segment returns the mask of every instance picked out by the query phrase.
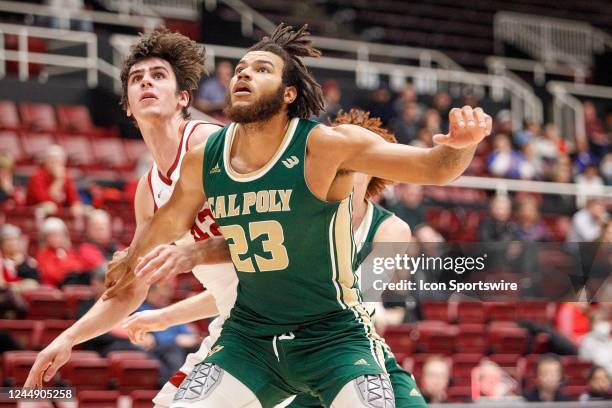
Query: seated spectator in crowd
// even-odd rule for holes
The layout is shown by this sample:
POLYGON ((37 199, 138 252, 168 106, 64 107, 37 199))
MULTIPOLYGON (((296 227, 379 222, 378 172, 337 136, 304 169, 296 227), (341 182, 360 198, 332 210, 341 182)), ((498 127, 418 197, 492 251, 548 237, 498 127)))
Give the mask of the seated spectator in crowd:
POLYGON ((577 185, 578 191, 576 198, 576 208, 582 208, 585 206, 588 196, 593 195, 603 195, 603 188, 604 184, 603 180, 599 175, 597 166, 593 164, 590 164, 585 167, 583 174, 576 175, 575 181, 577 185))
POLYGON ((495 134, 499 133, 503 133, 507 135, 512 135, 514 130, 513 128, 512 115, 509 109, 501 109, 497 114, 493 123, 495 131, 495 134))
POLYGON ((63 221, 59 218, 51 217, 43 221, 40 230, 41 246, 36 257, 41 275, 41 283, 59 287, 65 284, 89 284, 89 274, 84 268, 83 263, 78 255, 71 247, 71 243, 67 228, 63 221))
POLYGON ((103 266, 106 262, 111 260, 115 252, 120 249, 112 236, 112 227, 110 214, 103 210, 97 209, 88 213, 86 225, 86 241, 79 246, 78 253, 83 263, 83 267, 88 270, 103 266))
POLYGON ((612 375, 612 337, 608 311, 603 308, 594 310, 591 314, 591 321, 590 330, 583 338, 579 348, 579 356, 583 359, 590 361, 594 364, 607 370, 609 375, 612 375))
MULTIPOLYGON (((425 113, 423 120, 423 128, 427 130, 431 135, 442 133, 442 129, 447 129, 447 127, 442 128, 444 121, 443 123, 443 118, 437 110, 433 109, 428 109, 425 113)), ((432 146, 432 144, 427 146, 432 146)))
MULTIPOLYGON (((575 196, 568 194, 545 194, 543 199, 542 208, 543 212, 548 213, 553 213, 565 215, 573 215, 576 211, 575 201, 576 203, 575 196)), ((559 183, 572 183, 572 170, 571 166, 558 160, 552 171, 552 181, 559 183)))
POLYGON ((53 145, 47 149, 40 167, 29 180, 27 195, 27 205, 37 205, 44 214, 52 214, 56 212, 59 207, 69 207, 75 217, 82 215, 82 208, 75 184, 71 177, 67 174, 66 161, 66 156, 64 151, 59 145, 53 145))
POLYGON ((394 112, 391 100, 391 94, 389 90, 384 87, 380 87, 372 92, 369 103, 366 110, 370 112, 370 117, 379 117, 385 126, 389 123, 390 119, 394 117, 394 112))
POLYGON ((542 136, 536 137, 534 141, 534 148, 535 154, 543 160, 551 162, 554 162, 560 155, 569 153, 567 144, 560 134, 556 126, 551 123, 547 123, 544 127, 542 136))
POLYGON ((510 199, 507 195, 496 195, 491 201, 489 207, 489 214, 485 220, 479 225, 479 240, 483 242, 502 241, 511 241, 517 238, 517 227, 515 223, 510 220, 512 209, 512 203, 510 199))
MULTIPOLYGON (((174 326, 165 330, 146 334, 143 342, 139 344, 161 363, 160 374, 160 384, 164 383, 182 366, 189 351, 198 345, 201 339, 190 326, 183 324, 174 326)), ((170 305, 172 301, 172 297, 175 287, 174 282, 169 282, 154 284, 150 289, 145 303, 137 311, 141 312, 154 309, 160 309, 170 305)))
MULTIPOLYGON (((123 350, 143 351, 143 349, 131 343, 126 330, 122 329, 121 325, 118 325, 108 332, 85 342, 81 345, 86 349, 96 351, 104 357, 112 351, 123 350)), ((102 296, 106 289, 104 283, 106 270, 103 268, 97 268, 92 272, 91 279, 91 284, 94 296, 90 299, 84 300, 78 305, 77 316, 79 319, 87 313, 96 302, 102 296)))
POLYGON ((28 255, 27 250, 27 237, 23 236, 19 228, 10 224, 5 224, 0 229, 0 249, 2 253, 4 267, 7 272, 7 280, 14 282, 24 280, 29 280, 28 287, 36 286, 40 279, 36 260, 28 255))
POLYGON ((567 238, 567 242, 591 242, 595 240, 601 235, 602 227, 607 221, 609 217, 602 199, 598 198, 592 198, 587 200, 585 207, 574 214, 572 218, 570 231, 567 238))
POLYGON ((413 146, 426 148, 433 147, 433 133, 425 127, 420 128, 417 133, 417 138, 410 144, 413 146))
POLYGON ((402 88, 397 99, 393 103, 393 108, 395 112, 395 116, 401 116, 404 110, 405 106, 412 103, 416 103, 417 111, 417 116, 421 116, 424 110, 424 106, 418 103, 418 99, 415 87, 412 83, 406 83, 402 88))
POLYGON ((601 174, 605 181, 606 186, 607 185, 612 185, 612 153, 607 153, 601 161, 599 169, 601 174))
POLYGON ((520 165, 519 172, 521 179, 530 180, 538 180, 542 178, 544 171, 545 167, 543 162, 536 154, 532 143, 526 143, 521 147, 522 161, 520 165))
POLYGON ((550 241, 550 233, 546 225, 541 221, 538 202, 536 198, 532 196, 524 196, 519 202, 517 214, 517 236, 519 240, 529 242, 535 242, 550 241))
POLYGON ((397 216, 408 224, 413 230, 419 225, 425 222, 425 206, 423 203, 423 186, 412 184, 399 184, 395 186, 395 196, 400 200, 390 208, 397 216))
POLYGON ((611 140, 611 134, 606 131, 602 122, 599 118, 597 110, 592 101, 587 100, 583 102, 583 106, 585 119, 585 125, 591 151, 596 157, 600 158, 609 152, 611 140))
POLYGON ((337 114, 341 109, 340 103, 341 97, 341 91, 336 80, 325 80, 322 86, 322 91, 324 107, 317 120, 322 123, 327 124, 334 120, 337 114))
POLYGON ((10 201, 14 200, 16 189, 13 182, 13 173, 14 161, 12 157, 7 154, 2 153, 0 156, 0 205, 10 201))
POLYGON ((590 324, 588 315, 589 311, 589 304, 584 302, 564 302, 559 305, 556 314, 556 328, 558 332, 572 341, 575 345, 579 345, 582 339, 590 329, 590 324))
POLYGON ((417 103, 415 102, 411 102, 404 104, 404 108, 399 116, 391 120, 389 127, 391 128, 399 143, 404 144, 411 144, 417 137, 417 133, 419 129, 420 125, 417 103))
POLYGON ((599 158, 593 154, 590 150, 588 141, 586 137, 577 137, 576 140, 575 152, 574 165, 575 169, 575 173, 579 174, 584 172, 588 166, 592 166, 597 164, 599 162, 599 158))
POLYGON ((513 143, 518 149, 527 144, 531 144, 541 133, 541 128, 539 124, 535 121, 527 120, 525 124, 525 128, 521 131, 516 133, 513 138, 513 143))
POLYGON ((479 396, 478 401, 498 401, 506 399, 509 397, 514 398, 514 393, 516 386, 516 381, 511 378, 498 364, 485 358, 480 363, 478 367, 477 384, 472 384, 472 387, 477 387, 479 396))
POLYGON ((205 113, 215 115, 221 115, 225 105, 225 98, 228 91, 230 81, 233 74, 233 69, 232 64, 228 61, 221 61, 216 65, 215 76, 204 80, 198 91, 197 97, 193 106, 205 113))
POLYGON ((448 402, 447 397, 447 393, 450 380, 450 363, 445 359, 439 356, 435 356, 427 359, 424 364, 422 374, 420 381, 421 386, 420 389, 424 398, 427 403, 441 403, 448 402))
POLYGON ((499 133, 495 135, 493 143, 493 150, 490 154, 487 160, 488 169, 491 174, 498 177, 511 178, 520 178, 523 176, 522 169, 525 160, 521 154, 513 150, 508 135, 503 133, 499 133))
POLYGON ((452 99, 448 92, 440 92, 435 95, 432 100, 432 109, 436 111, 439 121, 438 126, 438 130, 434 131, 434 130, 430 128, 433 134, 440 133, 440 129, 448 129, 449 123, 448 115, 451 109, 452 99))
POLYGON ((612 400, 611 376, 604 367, 595 366, 590 370, 587 378, 588 380, 588 389, 580 396, 579 400, 580 402, 599 401, 608 401, 612 400))
POLYGON ((562 366, 557 355, 549 354, 544 356, 538 361, 536 371, 536 385, 533 389, 526 390, 523 394, 524 399, 529 402, 555 402, 568 401, 571 399, 561 391, 562 370, 562 366))

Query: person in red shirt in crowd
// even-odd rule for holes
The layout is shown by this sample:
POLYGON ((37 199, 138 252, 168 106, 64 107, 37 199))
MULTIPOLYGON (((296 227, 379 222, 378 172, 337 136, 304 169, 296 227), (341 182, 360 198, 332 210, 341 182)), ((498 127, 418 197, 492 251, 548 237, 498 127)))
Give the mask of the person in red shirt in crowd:
POLYGON ((116 243, 112 238, 112 228, 110 215, 104 210, 97 209, 87 213, 86 232, 87 242, 82 243, 77 250, 83 263, 84 268, 88 270, 92 270, 103 265, 112 259, 113 254, 120 249, 116 243))
POLYGON ((41 274, 41 279, 42 283, 59 287, 65 284, 88 284, 90 277, 77 253, 71 248, 71 244, 67 228, 63 221, 59 218, 51 217, 43 221, 40 231, 41 239, 41 247, 36 256, 41 274))
POLYGON ((583 337, 589 332, 590 328, 589 312, 590 308, 589 304, 585 302, 564 302, 559 305, 556 315, 556 327, 558 331, 572 341, 575 345, 579 345, 583 337))
POLYGON ((27 194, 27 205, 37 205, 43 213, 43 215, 56 213, 59 207, 68 207, 76 218, 82 214, 82 208, 75 184, 71 177, 67 174, 66 161, 66 156, 64 151, 59 145, 52 145, 45 153, 42 163, 40 167, 29 180, 27 194))
POLYGON ((29 256, 27 252, 27 239, 22 235, 21 231, 18 227, 11 224, 5 224, 0 229, 0 249, 3 258, 2 261, 5 282, 20 282, 26 284, 27 287, 36 287, 40 278, 38 270, 36 260, 29 256), (26 280, 31 282, 22 282, 26 280))

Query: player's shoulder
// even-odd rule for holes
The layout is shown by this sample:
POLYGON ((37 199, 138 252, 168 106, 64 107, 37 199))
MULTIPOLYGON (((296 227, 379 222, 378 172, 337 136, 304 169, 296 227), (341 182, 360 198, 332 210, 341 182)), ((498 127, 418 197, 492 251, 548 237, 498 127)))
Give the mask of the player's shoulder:
POLYGON ((375 235, 374 242, 410 242, 412 239, 412 232, 410 226, 404 221, 392 213, 386 220, 382 222, 375 235))
POLYGON ((215 123, 202 121, 198 121, 199 123, 195 124, 192 132, 189 136, 187 150, 191 150, 200 145, 204 144, 208 139, 208 138, 222 129, 223 125, 219 123, 215 123))
POLYGON ((320 123, 312 129, 310 138, 309 139, 309 148, 321 149, 323 151, 328 151, 358 144, 360 139, 360 132, 363 129, 358 126, 350 124, 343 124, 331 126, 320 123))

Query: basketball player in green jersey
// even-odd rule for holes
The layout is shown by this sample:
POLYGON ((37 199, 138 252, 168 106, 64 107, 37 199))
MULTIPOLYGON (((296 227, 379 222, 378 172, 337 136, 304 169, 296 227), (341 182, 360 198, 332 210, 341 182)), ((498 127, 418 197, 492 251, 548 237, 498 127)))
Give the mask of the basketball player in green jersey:
MULTIPOLYGON (((339 408, 372 407, 392 407, 396 404, 384 365, 384 353, 373 335, 368 313, 364 310, 353 269, 355 252, 351 223, 353 171, 395 181, 423 184, 446 184, 461 174, 469 164, 477 146, 491 131, 491 118, 478 108, 465 107, 450 111, 450 133, 435 135, 436 148, 424 149, 388 143, 372 132, 354 125, 328 127, 306 119, 322 109, 321 88, 304 66, 302 57, 319 55, 306 38, 306 28, 295 31, 282 25, 270 36, 253 46, 238 63, 230 85, 227 115, 234 122, 208 138, 202 147, 186 154, 178 184, 167 204, 157 211, 126 256, 111 265, 108 298, 133 285, 137 260, 158 245, 174 241, 190 227, 200 205, 208 202, 226 242, 239 279, 237 300, 219 338, 206 359, 183 381, 172 406, 176 408, 199 407, 272 407, 292 395, 307 392, 317 396, 326 407, 339 408)), ((161 277, 154 274, 137 278, 152 281, 161 277)))

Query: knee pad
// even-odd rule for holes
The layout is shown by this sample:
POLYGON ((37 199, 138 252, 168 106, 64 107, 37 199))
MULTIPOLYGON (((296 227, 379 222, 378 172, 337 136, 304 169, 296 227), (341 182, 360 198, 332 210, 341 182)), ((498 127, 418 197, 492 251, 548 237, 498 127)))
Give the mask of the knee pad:
POLYGON ((331 406, 333 408, 395 408, 395 399, 391 383, 387 374, 377 374, 375 375, 363 375, 351 381, 344 386, 334 400, 331 406))

